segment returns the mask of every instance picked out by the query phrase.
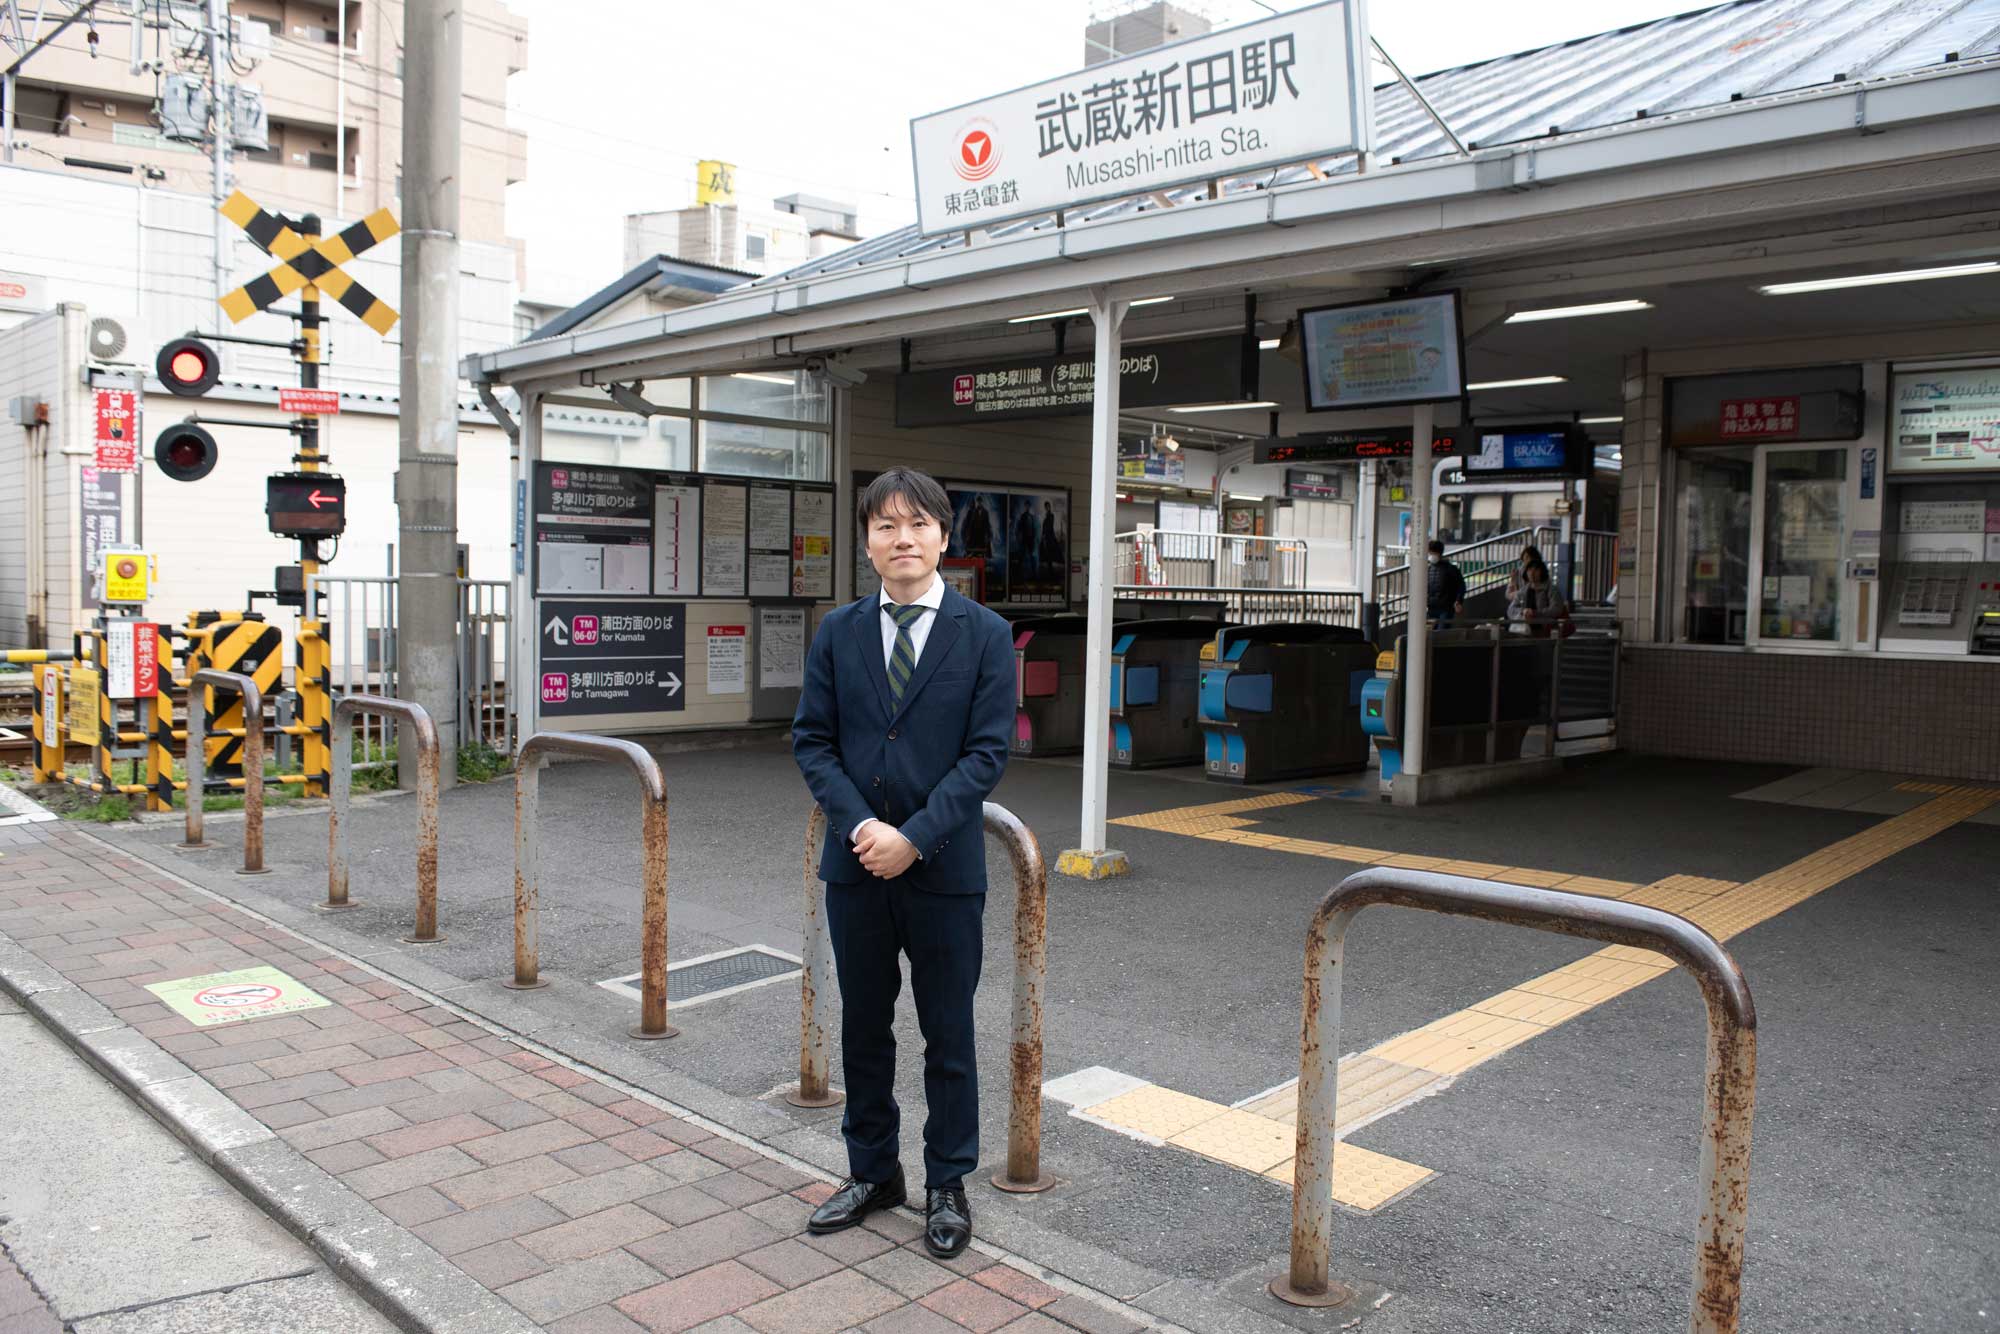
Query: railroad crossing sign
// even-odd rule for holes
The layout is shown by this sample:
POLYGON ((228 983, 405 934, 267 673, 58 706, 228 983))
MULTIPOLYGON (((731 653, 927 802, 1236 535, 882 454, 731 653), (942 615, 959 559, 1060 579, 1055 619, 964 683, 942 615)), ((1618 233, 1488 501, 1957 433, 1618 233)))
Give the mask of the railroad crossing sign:
POLYGON ((386 336, 399 318, 397 312, 354 280, 340 266, 371 247, 396 235, 401 228, 390 210, 384 207, 330 237, 309 241, 239 190, 222 205, 219 212, 243 229, 257 245, 280 262, 268 272, 222 297, 219 304, 237 324, 310 283, 341 304, 377 333, 386 336))

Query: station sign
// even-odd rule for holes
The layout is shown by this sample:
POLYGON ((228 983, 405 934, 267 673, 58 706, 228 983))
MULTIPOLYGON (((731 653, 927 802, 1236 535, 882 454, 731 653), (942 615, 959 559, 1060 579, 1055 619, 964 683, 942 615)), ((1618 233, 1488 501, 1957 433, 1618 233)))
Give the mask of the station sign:
POLYGON ((271 475, 267 479, 267 527, 272 534, 281 537, 310 538, 338 536, 345 530, 345 481, 339 475, 323 472, 298 472, 271 475))
MULTIPOLYGON (((1089 414, 1094 403, 1095 355, 1087 348, 1077 354, 1001 361, 973 361, 903 373, 895 379, 896 426, 906 428, 1089 414)), ((1125 347, 1121 358, 1119 391, 1121 409, 1150 408, 1256 400, 1259 393, 1255 342, 1241 335, 1223 335, 1125 347)))
POLYGON ((540 652, 539 698, 543 718, 683 711, 685 707, 686 603, 623 599, 543 600, 538 601, 540 652))
POLYGON ((1369 75, 1367 40, 1358 2, 1335 0, 1168 45, 912 120, 911 136, 920 229, 925 235, 963 229, 1312 160, 1367 146, 1369 75))
POLYGON ((1297 468, 1287 468, 1285 475, 1285 494, 1290 497, 1339 500, 1343 497, 1344 490, 1342 474, 1334 471, 1297 468))
POLYGON ((1670 378, 1666 382, 1666 441, 1674 447, 1753 444, 1766 440, 1855 440, 1862 435, 1864 393, 1860 366, 1836 365, 1670 378))
MULTIPOLYGON (((1255 461, 1259 463, 1318 463, 1409 458, 1414 454, 1413 441, 1407 427, 1387 427, 1374 430, 1320 433, 1291 437, 1269 437, 1257 443, 1255 461)), ((1460 454, 1470 433, 1463 427, 1433 432, 1432 449, 1434 458, 1460 454)))

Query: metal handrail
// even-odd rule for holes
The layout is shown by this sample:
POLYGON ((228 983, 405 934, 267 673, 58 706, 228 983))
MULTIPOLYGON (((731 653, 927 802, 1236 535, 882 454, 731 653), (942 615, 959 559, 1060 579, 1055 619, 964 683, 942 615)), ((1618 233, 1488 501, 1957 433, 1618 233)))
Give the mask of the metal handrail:
POLYGON ((1113 583, 1118 585, 1152 587, 1216 587, 1300 591, 1309 589, 1310 538, 1156 529, 1113 534, 1113 583), (1251 573, 1261 565, 1261 574, 1251 573))
POLYGON ((244 863, 238 874, 255 875, 268 873, 263 861, 263 764, 264 750, 263 699, 257 682, 249 675, 206 667, 190 674, 188 702, 184 839, 178 846, 186 850, 205 850, 204 797, 206 778, 207 707, 194 693, 196 686, 234 691, 241 696, 245 721, 243 755, 245 825, 243 851, 244 863))
POLYGON ((502 984, 520 990, 548 985, 539 972, 539 851, 537 833, 540 770, 547 754, 556 753, 626 764, 640 781, 642 792, 642 977, 641 1023, 628 1031, 634 1038, 657 1039, 676 1037, 680 1031, 667 1022, 668 874, 668 795, 664 776, 655 757, 641 746, 626 739, 578 733, 535 732, 523 742, 515 764, 515 977, 502 984))
MULTIPOLYGON (((1007 1168, 991 1177, 994 1187, 1010 1193, 1037 1193, 1057 1184, 1040 1169, 1043 999, 1046 976, 1047 894, 1046 869, 1035 837, 1011 811, 995 802, 983 803, 983 830, 1003 844, 1013 866, 1017 895, 1010 1056, 1011 1081, 1007 1168)), ((825 830, 825 814, 815 806, 807 822, 804 880, 805 925, 801 990, 800 1082, 784 1096, 796 1106, 825 1108, 842 1100, 828 1083, 828 1005, 825 982, 832 953, 814 856, 825 830)))
POLYGON ((438 734, 428 712, 416 703, 376 695, 356 694, 339 697, 332 712, 330 738, 331 760, 328 873, 328 896, 324 909, 335 910, 356 906, 349 896, 348 816, 351 802, 353 763, 353 720, 358 714, 399 720, 405 734, 414 734, 417 750, 418 841, 417 848, 417 895, 414 928, 405 943, 435 943, 443 938, 437 932, 438 824, 440 777, 440 750, 438 734))
POLYGON ((1504 923, 1656 951, 1688 970, 1702 990, 1709 1020, 1701 1168, 1707 1182, 1697 1240, 1696 1287, 1689 1323, 1690 1334, 1732 1334, 1737 1329, 1747 1208, 1751 1127, 1755 1098, 1755 1011, 1741 968, 1714 937, 1684 918, 1654 908, 1591 895, 1425 872, 1374 868, 1352 874, 1325 895, 1306 935, 1290 1272, 1271 1280, 1272 1294, 1295 1305, 1332 1306, 1353 1299, 1353 1290, 1329 1278, 1343 948, 1347 929, 1361 908, 1380 903, 1504 923))

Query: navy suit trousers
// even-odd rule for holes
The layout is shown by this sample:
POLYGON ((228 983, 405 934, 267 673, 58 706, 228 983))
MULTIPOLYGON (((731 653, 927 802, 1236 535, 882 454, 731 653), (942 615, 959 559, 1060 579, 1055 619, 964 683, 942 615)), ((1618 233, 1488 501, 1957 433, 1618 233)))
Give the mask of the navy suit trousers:
POLYGON ((973 1000, 982 964, 984 893, 948 894, 913 888, 899 879, 827 885, 828 926, 838 971, 843 1008, 842 1045, 847 1100, 842 1129, 848 1146, 851 1177, 878 1184, 893 1176, 900 1160, 900 1110, 894 1095, 896 1052, 893 1023, 902 977, 899 954, 909 957, 913 997, 924 1042, 924 1084, 928 1115, 924 1128, 926 1188, 958 1187, 975 1167, 978 1155, 978 1096, 973 1000))

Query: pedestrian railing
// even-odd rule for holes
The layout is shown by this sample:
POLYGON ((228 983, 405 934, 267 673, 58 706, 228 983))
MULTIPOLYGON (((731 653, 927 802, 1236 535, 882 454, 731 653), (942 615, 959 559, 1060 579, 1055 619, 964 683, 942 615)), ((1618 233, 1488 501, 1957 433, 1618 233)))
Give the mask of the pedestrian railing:
POLYGON ((357 906, 349 896, 349 863, 347 829, 352 794, 354 720, 358 715, 399 722, 401 738, 415 740, 417 758, 418 843, 417 848, 417 895, 413 931, 403 939, 408 943, 434 943, 442 939, 437 932, 438 826, 440 775, 440 750, 437 732, 428 712, 415 703, 375 695, 355 694, 339 698, 332 711, 330 739, 331 757, 328 875, 327 911, 357 906))
POLYGON ((628 740, 580 733, 537 732, 526 738, 515 761, 515 975, 505 986, 525 990, 547 985, 539 971, 539 852, 537 831, 540 769, 550 753, 625 764, 640 781, 642 801, 642 976, 641 1023, 630 1030, 632 1038, 659 1039, 677 1036, 679 1030, 668 1023, 667 982, 668 916, 668 803, 666 781, 656 759, 641 746, 628 740))
MULTIPOLYGON (((1015 943, 1010 1054, 1011 1085, 1007 1168, 991 1178, 994 1186, 1009 1193, 1036 1193, 1057 1184, 1040 1169, 1043 1001, 1046 974, 1047 874, 1036 837, 1005 807, 989 801, 982 807, 985 832, 1004 846, 1013 868, 1016 888, 1015 943)), ((797 1106, 816 1107, 835 1105, 842 1097, 828 1086, 827 989, 831 982, 831 946, 823 908, 816 853, 825 830, 825 815, 816 806, 808 819, 804 871, 804 939, 801 996, 800 1082, 786 1097, 797 1106)))
POLYGON ((249 675, 205 667, 189 677, 189 703, 186 733, 187 737, 184 838, 179 847, 195 851, 211 846, 205 841, 204 812, 207 757, 206 710, 193 693, 198 686, 235 692, 241 696, 244 717, 243 782, 245 821, 241 875, 265 874, 263 838, 264 795, 263 790, 264 735, 262 694, 255 680, 249 675))
POLYGON ((1706 1183, 1697 1238, 1696 1286, 1688 1328, 1692 1334, 1734 1334, 1738 1327, 1755 1080, 1755 1015, 1749 988, 1737 963, 1711 935, 1681 917, 1653 908, 1585 894, 1424 872, 1376 868, 1350 875, 1325 896, 1308 929, 1304 972, 1290 1272, 1271 1281, 1273 1295, 1298 1306, 1338 1306, 1354 1298, 1353 1290, 1329 1277, 1344 938, 1360 909, 1380 903, 1510 924, 1660 952, 1688 970, 1702 990, 1709 1019, 1701 1170, 1706 1183))

